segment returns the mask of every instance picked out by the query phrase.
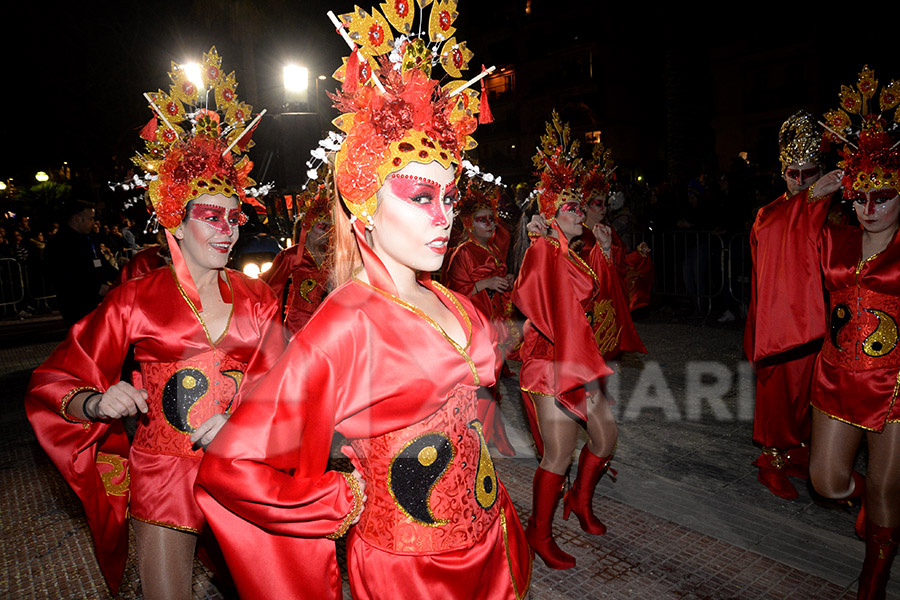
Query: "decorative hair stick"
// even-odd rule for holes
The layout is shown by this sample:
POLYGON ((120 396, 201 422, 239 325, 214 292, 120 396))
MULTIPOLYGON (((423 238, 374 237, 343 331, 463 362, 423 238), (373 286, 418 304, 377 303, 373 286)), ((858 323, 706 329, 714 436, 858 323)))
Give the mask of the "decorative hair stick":
MULTIPOLYGON (((327 15, 336 28, 336 32, 340 34, 351 50, 356 52, 361 63, 367 63, 367 60, 346 32, 344 26, 332 11, 328 11, 327 15)), ((373 71, 370 76, 371 79, 380 92, 385 93, 385 89, 373 71)))
POLYGON ((858 150, 858 147, 840 134, 821 121, 817 122, 824 128, 835 135, 840 139, 854 148, 858 150))
POLYGON ((485 70, 475 77, 471 79, 461 86, 453 90, 449 95, 451 98, 463 91, 465 89, 471 86, 476 83, 489 74, 493 72, 496 68, 496 66, 492 66, 485 70))
POLYGON ((181 139, 178 135, 177 130, 171 125, 162 112, 148 93, 144 93, 143 95, 149 103, 150 107, 154 110, 163 121, 169 129, 173 131, 177 139, 181 139))
POLYGON ((242 138, 246 133, 252 131, 257 122, 258 122, 267 111, 266 109, 263 109, 251 123, 240 133, 231 143, 222 154, 222 156, 226 156, 230 151, 242 138))

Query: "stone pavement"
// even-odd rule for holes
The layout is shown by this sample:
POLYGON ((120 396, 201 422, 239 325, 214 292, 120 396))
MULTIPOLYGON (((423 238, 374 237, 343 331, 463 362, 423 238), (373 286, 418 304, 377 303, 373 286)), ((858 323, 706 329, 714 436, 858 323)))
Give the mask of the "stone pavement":
MULTIPOLYGON (((790 502, 771 495, 755 479, 756 471, 750 463, 758 452, 750 443, 753 379, 741 365, 740 328, 697 327, 650 315, 637 324, 650 354, 626 358, 610 386, 619 423, 619 445, 613 466, 620 472, 616 480, 602 479, 593 508, 610 529, 605 536, 589 536, 580 531, 575 518, 566 523, 558 512, 554 525, 560 547, 576 556, 578 566, 568 571, 551 571, 536 559, 529 598, 692 599, 853 599, 864 546, 853 534, 853 513, 826 510, 812 503, 804 481, 795 479, 801 498, 790 502)), ((66 599, 109 598, 95 562, 80 505, 35 441, 24 415, 22 399, 31 370, 51 352, 60 337, 58 323, 46 318, 44 325, 0 324, 0 516, 2 520, 2 568, 0 572, 0 599, 66 599)), ((531 481, 536 465, 524 425, 514 378, 504 382, 503 413, 520 456, 512 459, 496 456, 497 469, 524 521, 530 511, 531 481)), ((194 598, 223 598, 206 568, 195 564, 194 598)), ((140 585, 133 556, 129 560, 119 598, 141 598, 140 585)), ((896 573, 887 597, 900 600, 900 573, 896 573)))

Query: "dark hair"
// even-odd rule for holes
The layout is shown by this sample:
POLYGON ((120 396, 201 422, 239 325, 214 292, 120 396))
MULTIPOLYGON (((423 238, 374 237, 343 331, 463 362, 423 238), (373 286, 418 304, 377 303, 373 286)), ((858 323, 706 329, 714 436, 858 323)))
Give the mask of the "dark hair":
POLYGON ((67 222, 76 215, 81 213, 86 210, 91 209, 95 209, 95 205, 89 202, 79 199, 75 199, 63 204, 60 210, 61 218, 63 222, 67 222))

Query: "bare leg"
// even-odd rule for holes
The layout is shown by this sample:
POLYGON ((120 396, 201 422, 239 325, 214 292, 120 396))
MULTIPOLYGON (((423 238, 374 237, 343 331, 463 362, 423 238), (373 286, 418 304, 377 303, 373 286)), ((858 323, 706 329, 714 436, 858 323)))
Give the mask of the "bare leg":
POLYGON ((608 402, 604 394, 598 390, 591 394, 587 403, 587 431, 589 438, 588 447, 593 454, 600 457, 604 457, 612 455, 617 442, 617 426, 608 402))
POLYGON ((863 435, 863 430, 832 418, 817 410, 812 410, 812 425, 810 461, 810 477, 815 490, 824 497, 835 499, 847 498, 855 491, 852 476, 853 462, 863 435))
POLYGON ((139 570, 144 600, 190 600, 192 596, 192 583, 193 561, 197 538, 195 534, 146 523, 133 519, 139 570))
POLYGON ((868 520, 882 527, 900 527, 900 423, 888 423, 881 434, 872 432, 867 433, 868 451, 868 459, 866 485, 866 496, 868 520))
POLYGON ((541 469, 563 476, 572 460, 577 441, 579 426, 575 420, 558 402, 554 397, 532 394, 531 396, 535 404, 538 424, 544 444, 544 453, 540 465, 541 469))

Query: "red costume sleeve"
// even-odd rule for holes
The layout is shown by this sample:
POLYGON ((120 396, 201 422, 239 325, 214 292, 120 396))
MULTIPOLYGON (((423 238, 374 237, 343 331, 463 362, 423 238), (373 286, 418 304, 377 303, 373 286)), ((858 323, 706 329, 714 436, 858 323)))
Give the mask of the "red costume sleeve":
POLYGON ((354 506, 354 496, 341 473, 326 470, 335 418, 334 400, 338 395, 335 373, 341 369, 306 336, 297 336, 268 375, 254 382, 241 396, 241 405, 207 450, 196 481, 195 496, 222 548, 242 598, 338 598, 341 592, 333 542, 324 537, 339 530, 354 506), (260 558, 267 560, 266 576, 259 575, 260 558), (279 564, 295 556, 304 556, 305 560, 279 564), (298 573, 298 564, 309 570, 298 573))
POLYGON ((753 275, 750 306, 745 333, 744 347, 748 358, 754 362, 782 353, 824 336, 826 319, 817 243, 830 207, 828 199, 809 201, 808 191, 804 191, 790 199, 781 198, 759 210, 751 232, 751 251, 753 262, 753 275))
POLYGON ((597 314, 596 310, 593 321, 596 341, 605 359, 611 359, 622 353, 630 351, 648 353, 637 333, 630 314, 629 301, 618 272, 614 266, 611 259, 605 256, 599 244, 595 244, 592 248, 589 258, 589 264, 597 277, 600 291, 597 296, 595 302, 608 301, 613 309, 612 315, 614 320, 615 334, 609 335, 603 328, 603 317, 605 313, 597 314), (614 344, 611 336, 618 336, 618 341, 614 344))
POLYGON ((269 270, 260 275, 260 279, 268 284, 272 290, 281 307, 284 297, 284 292, 298 258, 297 251, 298 246, 292 246, 292 247, 281 251, 275 257, 269 270))
POLYGON ((554 344, 556 394, 563 394, 575 391, 587 383, 612 373, 603 360, 589 324, 584 316, 584 309, 573 294, 571 276, 563 262, 570 259, 563 254, 563 249, 542 238, 536 240, 526 252, 513 293, 513 301, 536 329, 554 344))
POLYGON ((99 565, 112 594, 116 593, 121 581, 127 556, 127 517, 128 499, 126 470, 129 444, 121 421, 90 423, 68 419, 64 405, 81 390, 94 390, 103 392, 119 380, 123 361, 129 346, 128 316, 136 300, 133 286, 124 285, 112 290, 98 308, 71 328, 66 338, 33 374, 25 401, 26 412, 40 444, 82 502, 92 536, 99 565))

